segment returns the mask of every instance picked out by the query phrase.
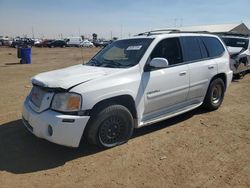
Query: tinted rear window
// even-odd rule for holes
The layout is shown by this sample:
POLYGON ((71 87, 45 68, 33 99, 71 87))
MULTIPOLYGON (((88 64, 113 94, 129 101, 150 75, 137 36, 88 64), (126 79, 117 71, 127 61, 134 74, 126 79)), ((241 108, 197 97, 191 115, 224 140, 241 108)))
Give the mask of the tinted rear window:
POLYGON ((202 59, 201 49, 200 48, 197 37, 182 37, 184 51, 185 57, 185 61, 194 61, 202 59))
POLYGON ((217 38, 211 37, 201 37, 202 40, 208 52, 209 57, 211 58, 219 56, 223 54, 225 50, 221 43, 217 38))
POLYGON ((205 46, 203 41, 199 38, 198 39, 200 48, 203 60, 204 59, 205 59, 209 57, 208 52, 205 46))

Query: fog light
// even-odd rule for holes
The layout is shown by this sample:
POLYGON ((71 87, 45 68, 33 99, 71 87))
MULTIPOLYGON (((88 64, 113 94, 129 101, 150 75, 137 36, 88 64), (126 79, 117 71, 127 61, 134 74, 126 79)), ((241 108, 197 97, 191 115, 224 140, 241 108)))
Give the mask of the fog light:
POLYGON ((53 134, 53 129, 51 125, 49 125, 48 128, 48 132, 49 136, 52 136, 53 134))

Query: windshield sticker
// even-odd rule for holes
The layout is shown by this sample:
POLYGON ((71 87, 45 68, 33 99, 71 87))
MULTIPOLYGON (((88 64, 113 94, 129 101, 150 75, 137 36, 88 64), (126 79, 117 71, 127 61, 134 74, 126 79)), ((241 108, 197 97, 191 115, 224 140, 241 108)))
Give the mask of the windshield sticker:
POLYGON ((138 45, 140 46, 130 46, 126 49, 129 50, 140 50, 142 47, 142 45, 138 45))

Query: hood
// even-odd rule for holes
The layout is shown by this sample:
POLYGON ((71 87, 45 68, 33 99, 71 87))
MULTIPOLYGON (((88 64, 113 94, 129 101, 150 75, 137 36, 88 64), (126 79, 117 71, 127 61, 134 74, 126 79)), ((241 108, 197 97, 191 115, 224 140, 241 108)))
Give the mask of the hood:
POLYGON ((70 67, 66 68, 47 72, 39 74, 32 78, 32 84, 38 85, 44 87, 51 88, 55 88, 68 89, 75 86, 76 85, 87 82, 92 80, 109 74, 112 72, 117 71, 117 69, 106 68, 80 65, 70 67))
POLYGON ((228 47, 228 51, 230 55, 235 55, 240 53, 243 49, 242 47, 228 47))

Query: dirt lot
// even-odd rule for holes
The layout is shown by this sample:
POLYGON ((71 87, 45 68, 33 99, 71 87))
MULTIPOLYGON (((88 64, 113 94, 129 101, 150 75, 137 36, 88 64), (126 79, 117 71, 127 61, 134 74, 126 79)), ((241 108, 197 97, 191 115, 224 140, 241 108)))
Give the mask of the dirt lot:
POLYGON ((208 113, 199 109, 160 123, 140 129, 135 131, 133 138, 127 144, 108 150, 101 150, 83 141, 77 150, 56 145, 35 137, 24 128, 21 122, 21 106, 31 87, 30 78, 37 73, 81 63, 83 54, 85 60, 89 59, 99 49, 86 49, 82 51, 76 48, 54 49, 36 48, 32 49, 32 65, 19 65, 16 56, 16 49, 0 48, 0 168, 0 187, 75 187, 250 187, 250 73, 242 80, 233 82, 226 94, 222 107, 217 111, 208 113))

